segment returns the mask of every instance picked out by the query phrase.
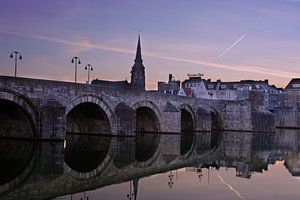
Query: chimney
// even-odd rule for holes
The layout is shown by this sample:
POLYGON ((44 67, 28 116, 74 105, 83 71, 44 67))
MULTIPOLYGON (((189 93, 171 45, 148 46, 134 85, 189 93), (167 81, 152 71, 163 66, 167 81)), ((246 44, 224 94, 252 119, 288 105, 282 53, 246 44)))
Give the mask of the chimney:
POLYGON ((169 82, 172 81, 172 74, 169 74, 169 82))

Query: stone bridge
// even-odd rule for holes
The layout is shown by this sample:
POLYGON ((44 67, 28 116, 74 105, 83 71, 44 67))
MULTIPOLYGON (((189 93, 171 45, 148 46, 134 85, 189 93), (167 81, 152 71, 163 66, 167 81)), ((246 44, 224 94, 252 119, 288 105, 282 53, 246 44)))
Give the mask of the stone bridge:
POLYGON ((153 91, 137 91, 130 89, 118 89, 107 87, 93 85, 56 81, 0 76, 0 137, 9 137, 43 139, 64 140, 66 132, 82 134, 95 134, 99 133, 113 135, 133 135, 138 131, 149 132, 176 133, 184 131, 209 131, 217 129, 244 131, 252 131, 258 126, 261 130, 266 129, 263 125, 257 126, 252 123, 258 118, 253 116, 253 112, 250 101, 221 101, 177 96, 164 94, 153 91))

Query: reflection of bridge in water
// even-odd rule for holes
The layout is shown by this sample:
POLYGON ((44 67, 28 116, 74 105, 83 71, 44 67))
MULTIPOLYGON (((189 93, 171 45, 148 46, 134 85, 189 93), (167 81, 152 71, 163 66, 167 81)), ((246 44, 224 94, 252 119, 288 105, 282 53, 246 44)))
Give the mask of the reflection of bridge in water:
POLYGON ((269 164, 274 164, 276 160, 285 160, 285 165, 292 175, 299 175, 300 160, 299 153, 299 133, 295 131, 276 132, 277 133, 223 132, 219 135, 216 144, 211 144, 215 141, 210 132, 194 132, 186 133, 188 138, 183 139, 183 134, 171 134, 139 133, 134 137, 117 137, 71 134, 66 135, 65 149, 63 143, 57 142, 34 143, 26 141, 17 141, 4 139, 0 141, 0 150, 5 152, 0 159, 5 161, 6 165, 1 165, 0 199, 15 199, 48 198, 85 191, 132 180, 137 184, 139 178, 184 167, 207 167, 212 166, 218 168, 223 166, 236 168, 237 176, 250 178, 252 172, 260 172, 267 169, 269 164), (151 141, 146 146, 144 141, 151 141))

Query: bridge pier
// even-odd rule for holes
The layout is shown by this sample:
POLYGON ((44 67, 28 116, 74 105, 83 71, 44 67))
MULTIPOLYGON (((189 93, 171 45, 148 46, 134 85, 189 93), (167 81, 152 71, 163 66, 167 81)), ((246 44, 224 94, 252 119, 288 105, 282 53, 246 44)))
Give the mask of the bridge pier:
POLYGON ((40 113, 40 123, 39 138, 42 139, 60 140, 64 140, 65 139, 66 129, 66 117, 65 113, 66 111, 66 107, 53 99, 48 99, 42 107, 41 106, 40 113))
POLYGON ((161 130, 162 132, 171 133, 180 133, 181 131, 181 113, 179 112, 163 112, 162 115, 162 123, 161 130))

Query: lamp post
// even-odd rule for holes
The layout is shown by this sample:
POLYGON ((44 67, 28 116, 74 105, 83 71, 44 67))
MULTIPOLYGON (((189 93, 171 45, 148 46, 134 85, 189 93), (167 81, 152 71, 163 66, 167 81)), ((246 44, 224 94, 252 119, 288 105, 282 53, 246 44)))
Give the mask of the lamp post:
POLYGON ((15 70, 15 78, 17 75, 17 62, 18 58, 20 60, 22 60, 22 57, 20 53, 21 52, 15 51, 10 54, 10 58, 15 58, 15 64, 14 62, 15 70))
POLYGON ((87 84, 91 83, 90 82, 90 71, 93 71, 93 68, 91 64, 87 64, 85 67, 85 70, 89 71, 88 72, 88 77, 87 84))
POLYGON ((75 84, 77 81, 77 64, 81 64, 81 62, 79 58, 80 57, 73 57, 71 61, 71 63, 75 63, 75 84))

